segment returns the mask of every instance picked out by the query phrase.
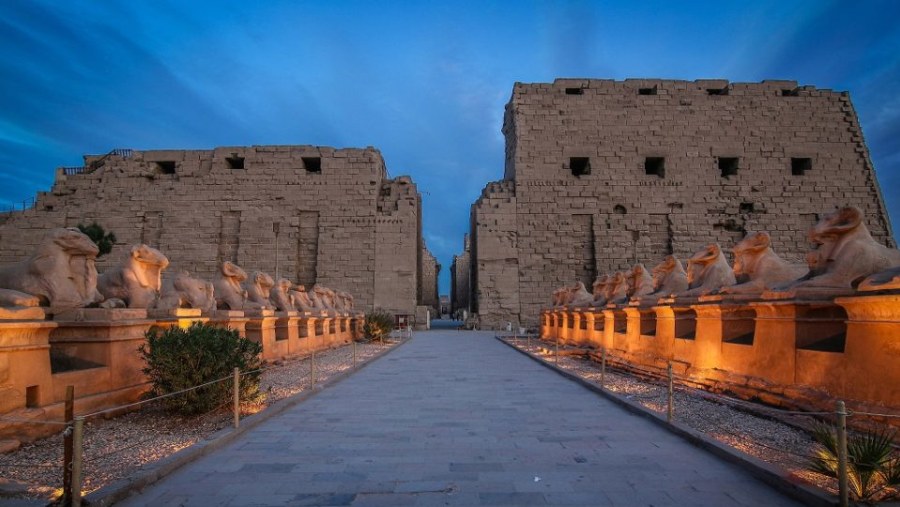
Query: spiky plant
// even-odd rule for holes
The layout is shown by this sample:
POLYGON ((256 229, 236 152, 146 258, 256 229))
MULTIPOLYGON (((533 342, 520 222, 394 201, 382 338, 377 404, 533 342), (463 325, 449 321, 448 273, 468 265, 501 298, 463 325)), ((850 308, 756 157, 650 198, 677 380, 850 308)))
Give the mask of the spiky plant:
MULTIPOLYGON (((895 430, 876 430, 848 434, 847 447, 847 469, 850 492, 857 500, 867 501, 884 492, 888 488, 900 485, 900 458, 893 454, 893 441, 896 434, 895 430)), ((839 462, 838 443, 835 429, 827 425, 818 425, 813 429, 812 436, 819 445, 810 461, 809 470, 834 478, 838 477, 839 462)))

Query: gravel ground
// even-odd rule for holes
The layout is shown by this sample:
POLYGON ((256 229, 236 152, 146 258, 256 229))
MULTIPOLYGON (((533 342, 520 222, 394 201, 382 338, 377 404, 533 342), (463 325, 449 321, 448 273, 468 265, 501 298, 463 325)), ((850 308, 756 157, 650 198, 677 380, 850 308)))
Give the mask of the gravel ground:
MULTIPOLYGON (((232 425, 233 415, 229 408, 190 418, 166 414, 157 403, 150 402, 140 409, 115 418, 98 418, 86 421, 84 435, 84 494, 89 493, 133 473, 144 465, 159 460, 212 435, 216 430, 232 425)), ((63 435, 59 434, 23 446, 13 452, 0 455, 0 486, 7 496, 41 499, 52 499, 61 492, 62 485, 63 435)), ((246 416, 260 411, 273 402, 309 390, 311 382, 309 357, 286 360, 266 365, 261 377, 261 391, 266 394, 264 402, 242 406, 242 414, 246 416)), ((353 346, 348 345, 315 354, 316 382, 321 382, 353 367, 353 346)), ((399 342, 384 344, 356 344, 357 361, 360 365, 399 342)))
MULTIPOLYGON (((745 453, 786 470, 791 478, 823 489, 837 495, 837 481, 805 470, 806 464, 816 445, 807 432, 798 428, 809 427, 815 422, 812 417, 793 414, 765 406, 689 388, 676 386, 673 396, 673 419, 678 422, 745 453)), ((667 385, 662 381, 638 377, 607 368, 604 378, 604 388, 663 415, 667 410, 667 385)), ((584 356, 560 356, 557 366, 599 386, 601 382, 601 365, 584 356)), ((537 339, 520 339, 505 340, 521 349, 553 363, 552 352, 545 354, 543 348, 549 346, 537 339)))

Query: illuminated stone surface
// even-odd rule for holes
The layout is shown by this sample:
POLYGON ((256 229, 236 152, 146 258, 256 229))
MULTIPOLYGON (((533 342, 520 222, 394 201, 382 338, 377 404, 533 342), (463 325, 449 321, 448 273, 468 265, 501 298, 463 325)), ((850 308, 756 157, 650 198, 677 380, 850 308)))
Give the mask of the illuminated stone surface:
POLYGON ((434 331, 417 335, 414 340, 343 381, 249 431, 233 443, 185 467, 121 505, 404 505, 653 505, 657 506, 796 505, 743 471, 704 452, 642 418, 631 415, 605 399, 548 370, 494 340, 490 333, 434 331))

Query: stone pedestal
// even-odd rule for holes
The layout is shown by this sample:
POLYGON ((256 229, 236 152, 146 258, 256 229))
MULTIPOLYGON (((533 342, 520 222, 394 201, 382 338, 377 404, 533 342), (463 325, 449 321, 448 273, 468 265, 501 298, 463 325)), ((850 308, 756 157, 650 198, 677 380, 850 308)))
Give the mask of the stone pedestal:
POLYGON ((659 341, 656 335, 656 312, 652 307, 629 306, 623 309, 627 320, 626 334, 627 338, 626 353, 630 357, 640 362, 651 364, 657 364, 660 352, 659 341))
POLYGON ((91 395, 103 394, 92 406, 97 407, 115 405, 117 401, 124 402, 133 401, 145 388, 141 385, 147 380, 142 371, 144 362, 138 350, 145 342, 145 335, 156 324, 155 320, 146 319, 146 309, 82 309, 55 315, 58 327, 50 333, 51 355, 53 363, 59 365, 54 372, 54 401, 64 401, 66 385, 74 385, 77 397, 86 405, 90 403, 83 399, 91 395), (62 320, 70 317, 77 320, 62 320), (125 390, 117 395, 113 392, 125 390))
POLYGON ((256 310, 252 312, 244 312, 248 319, 246 326, 246 335, 249 340, 259 343, 263 346, 262 358, 266 360, 274 360, 283 358, 289 354, 289 350, 288 343, 284 341, 276 341, 276 319, 273 310, 256 310))
POLYGON ((900 291, 892 294, 836 298, 835 303, 844 308, 848 316, 845 347, 843 357, 844 366, 843 371, 832 371, 821 377, 827 380, 827 386, 852 399, 865 400, 874 405, 882 405, 886 407, 900 408, 900 327, 900 291))
POLYGON ((299 312, 295 311, 288 311, 284 312, 276 312, 275 317, 275 341, 277 346, 286 349, 285 355, 295 355, 299 353, 299 329, 298 324, 300 320, 299 312))
POLYGON ((38 308, 4 308, 0 317, 0 414, 19 409, 39 407, 53 402, 53 385, 51 372, 49 335, 59 325, 54 322, 44 321, 44 312, 38 308))
POLYGON ((246 338, 246 325, 249 319, 245 315, 243 311, 229 310, 215 310, 209 314, 209 323, 216 326, 237 330, 240 336, 246 338))
POLYGON ((202 317, 202 313, 201 309, 181 308, 173 309, 152 309, 147 311, 148 317, 156 321, 156 327, 163 328, 178 327, 186 329, 196 322, 204 323, 210 320, 208 317, 202 317))
MULTIPOLYGON (((846 339, 846 312, 840 307, 828 301, 776 301, 749 303, 756 313, 756 323, 753 341, 753 358, 746 363, 746 374, 763 378, 775 384, 788 385, 797 383, 798 360, 806 366, 801 376, 810 380, 821 379, 828 374, 826 370, 832 369, 842 357, 838 353, 843 352, 846 339)), ((814 381, 812 385, 819 385, 822 381, 814 381)))

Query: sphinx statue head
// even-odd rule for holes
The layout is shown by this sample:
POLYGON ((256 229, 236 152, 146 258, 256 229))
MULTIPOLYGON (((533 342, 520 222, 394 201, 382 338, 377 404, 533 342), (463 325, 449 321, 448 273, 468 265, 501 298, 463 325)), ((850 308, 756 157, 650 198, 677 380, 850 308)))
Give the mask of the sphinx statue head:
POLYGON ((721 249, 718 244, 708 244, 693 255, 688 261, 688 289, 676 295, 681 296, 696 296, 714 293, 727 286, 734 285, 736 280, 732 269, 728 264, 721 249))
MULTIPOLYGON (((98 278, 95 262, 99 249, 90 238, 75 228, 60 228, 51 230, 36 248, 33 254, 22 261, 0 268, 0 288, 6 289, 37 298, 41 305, 60 309, 85 307, 103 300, 102 296, 97 289, 98 278)), ((35 302, 25 297, 17 296, 9 300, 13 302, 35 302)))
POLYGON ((856 285, 866 277, 900 265, 900 250, 888 248, 875 241, 864 224, 862 211, 855 207, 844 207, 824 216, 809 230, 809 240, 817 247, 806 256, 810 269, 808 275, 786 287, 791 288, 811 288, 848 289, 856 285))
POLYGON ((643 265, 639 263, 634 265, 632 269, 627 274, 627 294, 630 299, 638 299, 653 292, 654 290, 654 282, 653 278, 643 265))
POLYGON ((667 255, 664 260, 652 269, 652 274, 654 290, 652 294, 660 297, 672 295, 687 290, 688 286, 687 274, 679 260, 673 255, 667 255))
POLYGON ((131 247, 128 255, 120 265, 104 273, 98 278, 98 289, 105 299, 115 298, 124 301, 129 308, 150 308, 154 306, 159 296, 159 292, 162 286, 161 276, 163 271, 169 264, 168 258, 158 250, 142 243, 131 247))
POLYGON ((224 261, 220 266, 219 274, 214 281, 214 289, 216 297, 217 308, 228 310, 243 310, 247 297, 247 291, 242 287, 241 283, 247 279, 247 273, 237 265, 228 261, 224 261))
POLYGON ((769 235, 765 232, 747 233, 744 239, 735 245, 732 250, 735 258, 733 269, 736 280, 742 282, 735 285, 723 287, 720 292, 724 294, 744 294, 759 293, 777 286, 798 279, 807 271, 804 266, 791 264, 779 257, 772 249, 769 235))

